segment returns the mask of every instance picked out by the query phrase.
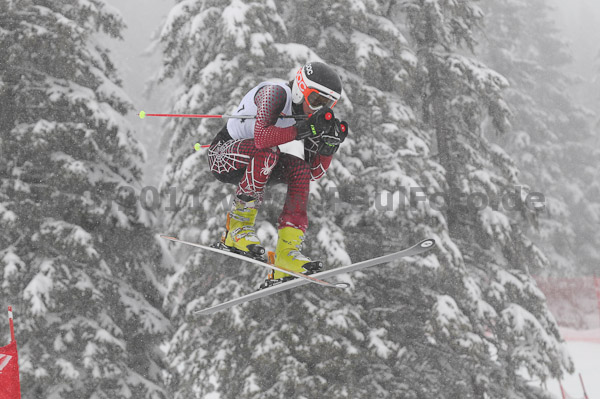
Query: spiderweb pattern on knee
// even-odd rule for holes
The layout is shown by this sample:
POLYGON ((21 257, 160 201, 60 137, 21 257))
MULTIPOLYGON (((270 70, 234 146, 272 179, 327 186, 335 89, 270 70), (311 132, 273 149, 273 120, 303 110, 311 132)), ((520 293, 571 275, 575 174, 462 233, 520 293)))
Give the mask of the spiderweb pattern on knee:
POLYGON ((210 147, 208 156, 209 160, 210 170, 219 174, 227 173, 247 166, 250 162, 251 156, 246 154, 243 147, 246 140, 229 140, 231 141, 220 142, 215 145, 210 147))

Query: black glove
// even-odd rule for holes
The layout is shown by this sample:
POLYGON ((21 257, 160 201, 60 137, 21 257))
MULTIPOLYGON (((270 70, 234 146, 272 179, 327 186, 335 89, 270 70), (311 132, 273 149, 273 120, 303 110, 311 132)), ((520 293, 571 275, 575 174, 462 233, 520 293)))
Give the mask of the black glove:
POLYGON ((314 138, 318 137, 332 128, 335 122, 333 111, 327 107, 323 107, 311 115, 306 120, 302 120, 296 123, 297 133, 296 140, 301 140, 310 137, 314 138))
POLYGON ((340 121, 336 118, 333 125, 330 130, 322 134, 320 138, 320 141, 317 152, 322 155, 329 156, 333 155, 339 148, 340 144, 344 141, 348 134, 349 129, 346 121, 340 121))

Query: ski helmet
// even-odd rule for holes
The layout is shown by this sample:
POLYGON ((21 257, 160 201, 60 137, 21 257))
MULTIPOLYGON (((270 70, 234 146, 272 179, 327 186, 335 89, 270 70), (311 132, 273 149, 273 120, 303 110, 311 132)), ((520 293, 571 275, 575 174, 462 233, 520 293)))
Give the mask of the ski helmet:
POLYGON ((336 104, 340 97, 342 92, 342 84, 340 79, 336 72, 326 64, 319 62, 309 62, 301 68, 298 71, 292 85, 292 101, 296 104, 301 104, 305 99, 311 110, 316 110, 324 106, 331 108, 336 104))

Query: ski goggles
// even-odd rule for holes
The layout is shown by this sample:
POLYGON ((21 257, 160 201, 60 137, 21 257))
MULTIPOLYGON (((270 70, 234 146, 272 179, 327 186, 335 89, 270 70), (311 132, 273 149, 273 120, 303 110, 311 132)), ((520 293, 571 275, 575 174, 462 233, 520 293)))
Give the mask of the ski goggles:
POLYGON ((326 94, 314 89, 307 88, 305 91, 305 97, 309 107, 313 110, 317 110, 325 106, 331 108, 335 105, 338 99, 331 95, 326 94))

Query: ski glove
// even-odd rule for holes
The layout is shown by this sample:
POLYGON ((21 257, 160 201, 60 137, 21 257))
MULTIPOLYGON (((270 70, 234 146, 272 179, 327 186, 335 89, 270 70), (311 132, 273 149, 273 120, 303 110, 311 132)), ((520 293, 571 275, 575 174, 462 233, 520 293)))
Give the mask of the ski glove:
POLYGON ((310 137, 316 138, 328 131, 333 127, 335 120, 332 110, 327 107, 323 107, 308 117, 308 119, 300 121, 296 123, 297 133, 296 140, 301 140, 310 137))
POLYGON ((333 155, 339 148, 340 144, 344 141, 348 134, 348 123, 344 121, 340 121, 336 118, 333 125, 330 130, 322 134, 317 152, 322 155, 329 156, 333 155))

